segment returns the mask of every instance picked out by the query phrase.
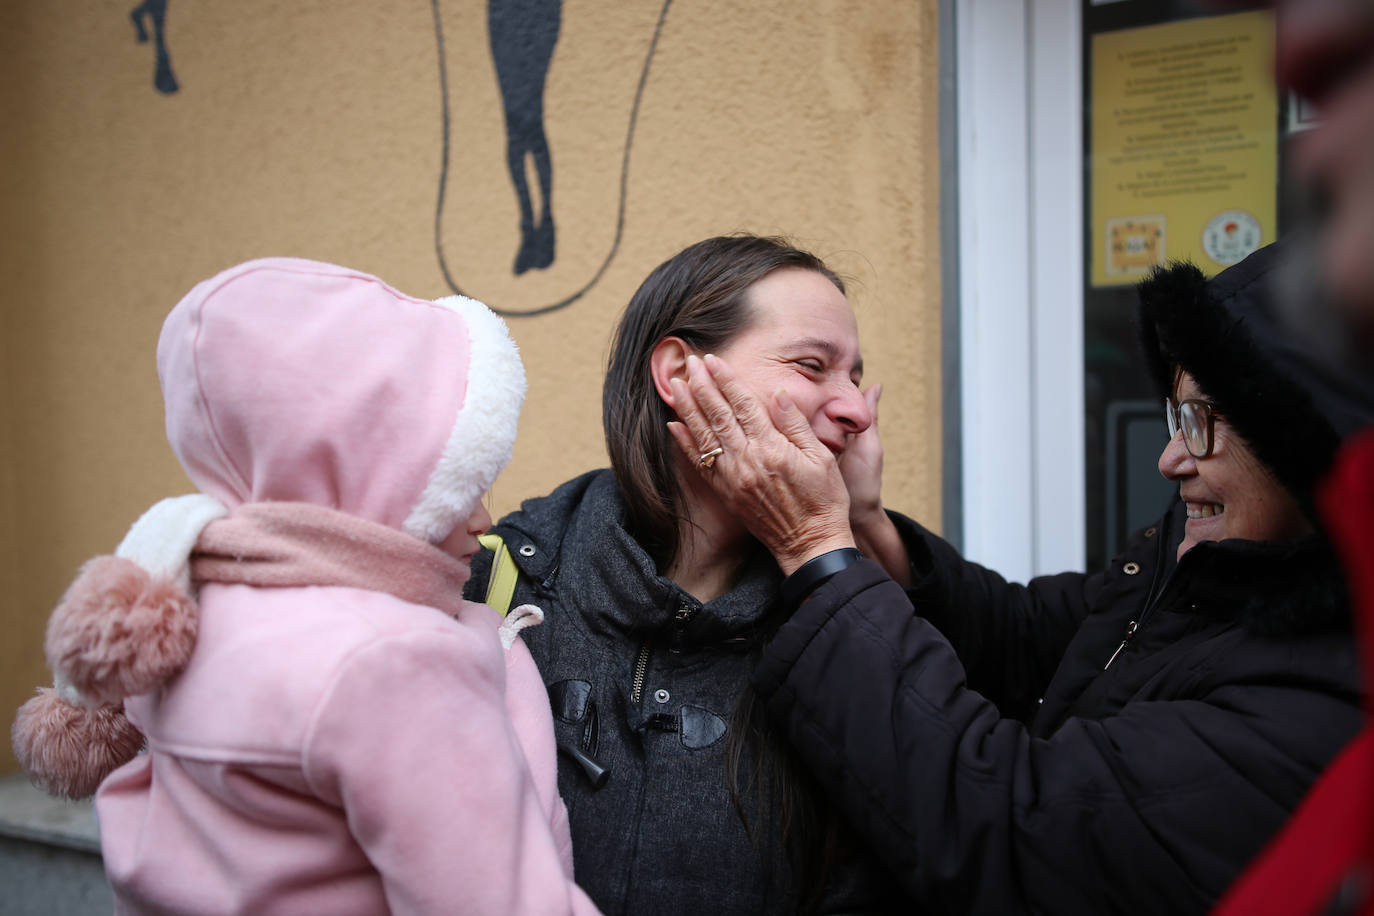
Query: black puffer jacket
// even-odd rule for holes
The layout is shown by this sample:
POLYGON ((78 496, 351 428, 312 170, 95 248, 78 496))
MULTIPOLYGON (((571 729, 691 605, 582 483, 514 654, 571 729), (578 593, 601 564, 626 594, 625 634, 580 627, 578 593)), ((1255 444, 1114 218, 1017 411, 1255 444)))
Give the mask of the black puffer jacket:
MULTIPOLYGON (((824 583, 777 633, 756 671, 755 684, 805 760, 916 900, 936 913, 1203 913, 1276 829, 1361 722, 1360 687, 1344 591, 1331 551, 1318 535, 1285 544, 1232 540, 1197 544, 1174 564, 1180 524, 1178 509, 1139 536, 1105 574, 1047 576, 1019 586, 961 558, 953 548, 917 525, 898 520, 919 582, 907 593, 869 561, 860 561, 824 583)), ((1272 313, 1281 251, 1271 247, 1209 281, 1187 264, 1162 271, 1142 288, 1142 334, 1163 398, 1179 365, 1189 371, 1279 480, 1302 501, 1353 417, 1370 413, 1292 342, 1272 313)))
MULTIPOLYGON (((496 525, 521 571, 512 605, 535 603, 545 611, 545 623, 522 633, 548 684, 560 749, 559 785, 570 814, 577 881, 606 913, 659 916, 753 916, 804 912, 798 894, 808 876, 793 874, 781 851, 779 810, 750 778, 759 748, 774 756, 791 753, 777 738, 747 741, 741 771, 747 776, 738 811, 728 788, 726 751, 736 719, 781 577, 773 560, 760 548, 740 582, 729 592, 704 605, 655 572, 653 561, 620 524, 623 508, 612 472, 602 469, 571 480, 546 497, 530 500, 496 525), (607 770, 605 785, 595 786, 577 755, 607 770)), ((909 913, 893 880, 869 854, 859 855, 851 849, 836 862, 816 913, 909 913)), ((476 601, 484 598, 491 557, 485 553, 475 560, 467 594, 476 601)))
POLYGON ((823 585, 773 640, 755 680, 808 762, 919 904, 947 913, 1202 913, 1279 825, 1329 759, 1360 725, 1359 675, 1336 580, 1324 549, 1313 541, 1286 547, 1238 542, 1197 545, 1168 573, 1168 520, 1147 537, 1141 534, 1106 574, 1045 576, 1021 588, 960 557, 949 545, 910 522, 902 525, 914 561, 927 575, 907 594, 871 563, 863 561, 823 585))

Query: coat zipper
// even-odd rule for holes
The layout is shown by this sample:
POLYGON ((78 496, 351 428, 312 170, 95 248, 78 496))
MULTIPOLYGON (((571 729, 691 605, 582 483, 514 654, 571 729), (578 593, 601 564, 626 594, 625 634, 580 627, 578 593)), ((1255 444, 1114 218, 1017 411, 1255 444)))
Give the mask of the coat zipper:
POLYGON ((1102 671, 1107 670, 1127 646, 1152 608, 1157 604, 1173 577, 1172 572, 1161 585, 1158 578, 1164 566, 1164 553, 1171 531, 1162 524, 1158 532, 1159 538, 1156 543, 1154 571, 1146 603, 1138 618, 1129 621, 1121 642, 1104 665, 1102 671))
POLYGON ((1129 621, 1122 641, 1103 667, 1103 671, 1107 670, 1125 648, 1132 637, 1138 629, 1138 624, 1136 620, 1129 621))
POLYGON ((648 665, 652 648, 652 638, 646 638, 640 645, 634 668, 632 691, 630 699, 632 704, 640 703, 646 678, 648 665))
MULTIPOLYGON (((652 637, 646 637, 639 647, 635 663, 630 700, 632 704, 639 704, 642 699, 653 643, 652 637)), ((674 615, 675 626, 673 641, 673 651, 676 651, 681 638, 681 629, 695 615, 697 608, 683 602, 674 615)))

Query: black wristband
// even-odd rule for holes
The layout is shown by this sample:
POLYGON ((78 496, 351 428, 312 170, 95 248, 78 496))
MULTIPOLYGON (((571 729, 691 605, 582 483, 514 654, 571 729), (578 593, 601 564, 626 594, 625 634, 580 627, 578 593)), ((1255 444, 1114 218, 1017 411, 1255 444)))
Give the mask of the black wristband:
POLYGON ((807 561, 783 580, 780 586, 780 599, 784 607, 794 609, 824 582, 862 558, 861 553, 855 548, 840 548, 819 555, 807 561))

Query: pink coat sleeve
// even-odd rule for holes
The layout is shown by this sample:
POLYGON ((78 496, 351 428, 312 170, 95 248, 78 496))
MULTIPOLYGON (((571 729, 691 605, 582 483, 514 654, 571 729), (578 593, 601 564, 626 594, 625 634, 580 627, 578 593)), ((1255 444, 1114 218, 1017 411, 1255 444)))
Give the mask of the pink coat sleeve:
POLYGON ((539 800, 505 703, 505 660, 495 629, 458 627, 413 632, 372 642, 348 657, 322 700, 304 748, 305 774, 316 792, 343 808, 353 835, 381 876, 389 907, 397 914, 461 912, 476 914, 594 914, 595 907, 566 872, 550 813, 539 800))

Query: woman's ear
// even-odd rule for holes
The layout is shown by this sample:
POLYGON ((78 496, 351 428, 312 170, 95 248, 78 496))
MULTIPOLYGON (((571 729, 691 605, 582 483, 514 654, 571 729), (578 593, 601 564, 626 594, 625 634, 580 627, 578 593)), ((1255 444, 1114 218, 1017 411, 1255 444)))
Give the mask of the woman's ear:
POLYGON ((669 383, 672 378, 681 378, 685 380, 687 376, 687 357, 695 351, 680 337, 671 336, 663 339, 653 349, 650 362, 651 374, 656 389, 661 399, 671 408, 675 406, 669 383))

